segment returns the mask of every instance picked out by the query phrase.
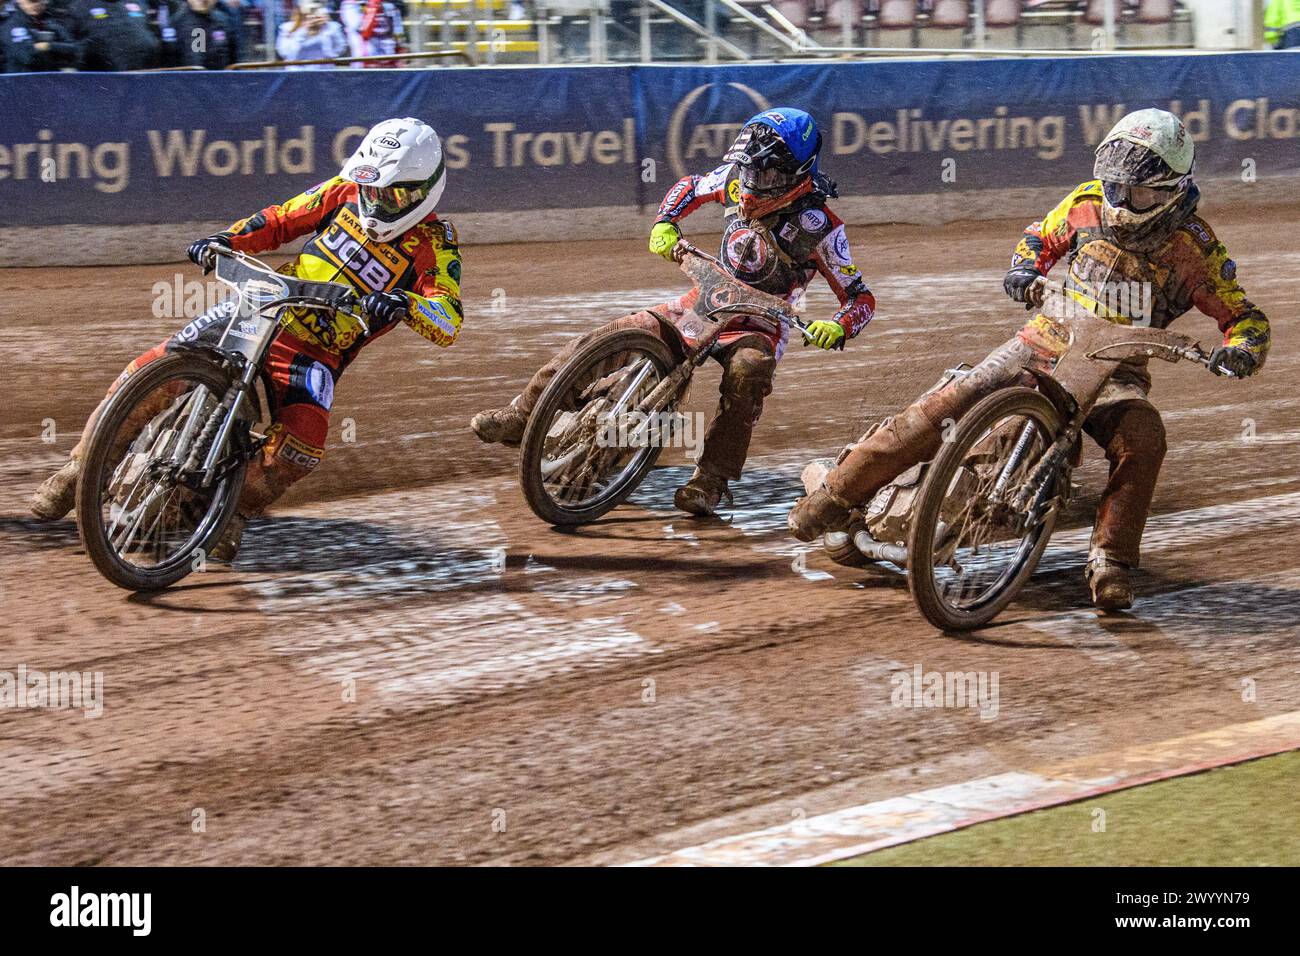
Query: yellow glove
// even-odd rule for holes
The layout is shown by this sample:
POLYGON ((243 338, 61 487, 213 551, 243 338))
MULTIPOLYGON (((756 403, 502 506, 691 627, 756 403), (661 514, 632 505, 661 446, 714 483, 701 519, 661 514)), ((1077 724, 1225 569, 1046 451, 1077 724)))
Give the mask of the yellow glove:
POLYGON ((677 227, 672 222, 661 222, 655 224, 650 235, 649 246, 649 251, 669 261, 673 261, 672 251, 676 244, 681 239, 681 234, 677 227))
POLYGON ((808 337, 806 341, 810 341, 819 348, 829 350, 841 347, 844 341, 845 333, 843 328, 839 323, 826 320, 819 320, 807 326, 808 337))

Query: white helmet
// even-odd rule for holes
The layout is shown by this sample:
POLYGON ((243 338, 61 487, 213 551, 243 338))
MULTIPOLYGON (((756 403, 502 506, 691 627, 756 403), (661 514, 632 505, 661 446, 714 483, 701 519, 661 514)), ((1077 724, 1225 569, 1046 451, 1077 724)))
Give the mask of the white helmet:
POLYGON ((387 119, 372 128, 339 174, 358 185, 360 217, 367 236, 373 241, 387 242, 427 218, 434 209, 445 187, 445 162, 439 137, 431 127, 416 118, 387 119))
POLYGON ((1114 127, 1097 149, 1094 176, 1102 182, 1104 197, 1103 224, 1130 238, 1159 240, 1161 233, 1171 232, 1193 182, 1192 172, 1195 159, 1194 144, 1183 123, 1174 114, 1158 109, 1144 109, 1127 115, 1114 127))

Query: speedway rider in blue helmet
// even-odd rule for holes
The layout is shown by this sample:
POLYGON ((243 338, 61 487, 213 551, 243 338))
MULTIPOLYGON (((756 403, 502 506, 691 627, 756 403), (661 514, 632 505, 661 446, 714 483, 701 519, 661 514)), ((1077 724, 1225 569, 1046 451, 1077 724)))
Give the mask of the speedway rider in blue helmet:
MULTIPOLYGON (((671 261, 680 233, 678 222, 708 202, 723 204, 725 223, 719 258, 728 271, 751 286, 791 301, 798 299, 816 274, 823 275, 841 304, 833 317, 809 325, 810 341, 824 349, 840 348, 863 329, 873 316, 875 300, 852 259, 843 223, 825 204, 836 195, 834 184, 817 170, 821 138, 812 116, 801 110, 783 107, 765 110, 747 121, 720 166, 705 175, 686 175, 669 189, 659 208, 650 239, 650 251, 671 261)), ((732 322, 720 338, 717 356, 724 369, 717 412, 708 429, 694 475, 675 495, 675 506, 694 515, 710 515, 728 492, 728 481, 739 479, 764 398, 770 393, 775 366, 786 344, 788 330, 775 331, 742 317, 732 322)), ((614 329, 639 328, 660 336, 676 354, 682 350, 683 320, 690 312, 697 294, 695 289, 677 300, 620 318, 572 342, 539 370, 510 405, 478 413, 470 425, 483 441, 518 444, 530 413, 545 386, 576 349, 592 337, 614 329)))

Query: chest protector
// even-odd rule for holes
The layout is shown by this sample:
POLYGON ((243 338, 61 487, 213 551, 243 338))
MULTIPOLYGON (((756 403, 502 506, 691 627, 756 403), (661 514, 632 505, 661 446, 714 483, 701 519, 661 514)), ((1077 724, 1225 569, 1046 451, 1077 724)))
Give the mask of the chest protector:
POLYGON ((833 229, 832 221, 824 207, 824 195, 815 191, 787 207, 759 220, 740 219, 737 207, 728 207, 719 257, 725 268, 738 279, 766 293, 786 297, 805 286, 816 268, 812 258, 819 244, 833 229))

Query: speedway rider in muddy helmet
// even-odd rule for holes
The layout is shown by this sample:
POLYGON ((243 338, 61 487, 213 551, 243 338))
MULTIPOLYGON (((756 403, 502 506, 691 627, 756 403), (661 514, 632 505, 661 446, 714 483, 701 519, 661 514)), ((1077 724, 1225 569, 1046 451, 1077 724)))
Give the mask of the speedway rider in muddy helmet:
MULTIPOLYGON (((402 322, 436 345, 449 346, 456 340, 462 319, 459 285, 461 265, 455 228, 435 213, 446 177, 442 147, 434 130, 418 118, 386 119, 368 132, 339 174, 279 205, 272 205, 189 247, 189 258, 210 272, 217 246, 251 254, 271 251, 299 237, 307 237, 296 258, 281 269, 306 280, 343 282, 355 287, 367 318, 366 327, 347 314, 329 319, 315 311, 288 309, 283 314, 266 363, 274 409, 266 443, 249 467, 234 519, 207 557, 220 561, 233 559, 248 518, 261 512, 297 480, 310 473, 323 458, 335 382, 364 346, 402 322)), ((222 303, 190 322, 183 330, 132 361, 109 392, 110 396, 133 372, 174 348, 219 340, 230 318, 230 303, 222 303)), ((64 517, 73 507, 80 462, 80 442, 67 463, 37 489, 30 506, 38 519, 49 521, 64 517)), ((83 435, 89 435, 96 415, 92 415, 83 435)))
MULTIPOLYGON (((823 349, 837 349, 863 329, 874 314, 875 301, 851 255, 843 224, 825 204, 836 195, 834 185, 817 171, 821 138, 813 118, 802 110, 774 107, 747 120, 721 165, 705 175, 686 175, 670 188, 661 204, 650 237, 649 250, 671 261, 681 233, 677 223, 708 202, 723 204, 725 224, 719 259, 728 271, 751 286, 790 301, 800 298, 813 277, 820 274, 836 294, 840 307, 833 317, 809 324, 809 341, 823 349)), ((724 369, 717 412, 707 432, 694 475, 675 495, 675 505, 690 514, 709 515, 728 493, 728 481, 739 479, 764 398, 770 393, 775 365, 785 348, 787 331, 761 327, 755 320, 735 319, 719 338, 717 356, 724 369)), ((536 400, 560 366, 591 336, 616 328, 640 328, 659 336, 677 353, 690 328, 695 289, 680 299, 624 317, 573 341, 538 371, 511 405, 479 413, 470 424, 483 441, 518 444, 536 400)))
POLYGON ((1094 177, 1103 184, 1102 227, 1107 237, 1126 250, 1137 252, 1154 250, 1164 243, 1195 209, 1200 194, 1193 181, 1195 145, 1182 122, 1168 112, 1152 109, 1129 114, 1105 138, 1096 151, 1094 177))
MULTIPOLYGON (((743 128, 723 160, 735 164, 739 188, 739 212, 742 219, 759 219, 786 206, 812 191, 818 176, 818 161, 822 138, 810 116, 802 111, 770 111, 752 118, 743 128)), ((823 181, 823 193, 832 194, 834 187, 823 181)))
MULTIPOLYGON (((1063 258, 1066 263, 1065 290, 1071 298, 1100 317, 1125 325, 1137 320, 1161 329, 1194 308, 1214 319, 1222 336, 1210 359, 1211 371, 1245 377, 1261 369, 1270 346, 1269 320, 1246 296, 1237 280, 1237 264, 1196 209, 1200 193, 1192 178, 1195 146, 1180 119, 1164 110, 1146 109, 1124 116, 1096 150, 1094 179, 1079 186, 1041 220, 1025 229, 1003 283, 1008 296, 1033 308, 1042 304, 1041 279, 1063 258), (1149 289, 1147 314, 1135 316, 1104 304, 1114 289, 1149 289)), ((791 531, 806 542, 829 530, 841 530, 875 493, 908 468, 935 455, 942 442, 943 422, 959 418, 984 396, 1022 380, 1025 368, 1047 375, 1069 342, 1069 329, 1039 313, 1016 335, 968 373, 927 394, 854 444, 811 494, 798 502, 788 518, 791 531)), ((1085 575, 1096 607, 1118 611, 1133 604, 1132 570, 1138 566, 1143 531, 1166 448, 1166 435, 1160 414, 1148 398, 1151 381, 1145 358, 1120 362, 1083 427, 1104 450, 1111 470, 1099 504, 1085 575)))

